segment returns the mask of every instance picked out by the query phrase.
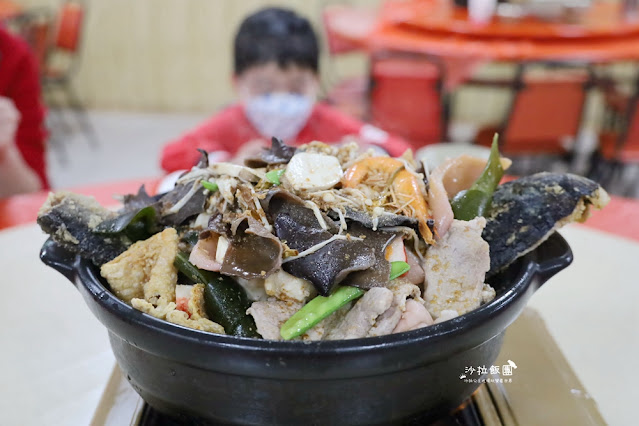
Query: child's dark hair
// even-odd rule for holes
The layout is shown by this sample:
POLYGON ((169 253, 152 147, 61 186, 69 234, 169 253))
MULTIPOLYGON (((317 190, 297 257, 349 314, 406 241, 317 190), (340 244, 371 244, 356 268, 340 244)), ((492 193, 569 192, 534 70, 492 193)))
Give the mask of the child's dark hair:
POLYGON ((318 72, 319 47, 317 38, 309 21, 290 10, 279 8, 265 8, 247 17, 241 24, 234 41, 234 71, 237 76, 250 67, 275 61, 282 69, 292 64, 318 72))

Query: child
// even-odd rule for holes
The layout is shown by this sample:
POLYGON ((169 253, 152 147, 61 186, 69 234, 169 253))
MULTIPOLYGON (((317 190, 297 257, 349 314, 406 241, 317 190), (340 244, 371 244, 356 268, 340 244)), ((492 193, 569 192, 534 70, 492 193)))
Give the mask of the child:
POLYGON ((376 145, 395 157, 401 155, 409 146, 405 141, 389 136, 386 132, 347 116, 325 104, 315 103, 319 88, 318 69, 319 50, 317 38, 308 20, 289 10, 278 8, 266 8, 246 18, 241 25, 234 41, 234 69, 233 84, 238 96, 238 103, 225 109, 198 127, 165 146, 162 153, 161 166, 167 172, 190 168, 198 162, 199 154, 195 148, 201 148, 209 152, 211 161, 224 161, 233 158, 239 159, 255 153, 263 146, 268 146, 273 135, 282 139, 288 144, 298 145, 317 140, 328 143, 339 143, 346 136, 352 135, 366 145, 376 145))

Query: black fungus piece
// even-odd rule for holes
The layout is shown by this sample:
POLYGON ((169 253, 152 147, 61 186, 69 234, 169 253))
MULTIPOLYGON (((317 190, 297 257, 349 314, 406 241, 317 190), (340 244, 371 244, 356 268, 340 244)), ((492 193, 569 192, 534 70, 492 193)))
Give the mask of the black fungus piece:
POLYGON ((200 154, 200 158, 197 164, 196 165, 197 168, 206 168, 209 166, 208 153, 204 150, 199 148, 197 149, 200 154))
MULTIPOLYGON (((380 228, 398 226, 403 226, 412 227, 417 229, 418 225, 418 221, 415 219, 407 216, 394 214, 386 212, 377 217, 377 224, 376 228, 380 228)), ((357 222, 361 224, 366 228, 373 229, 375 224, 371 215, 365 212, 347 207, 344 212, 344 217, 349 220, 357 222)), ((335 212, 332 211, 328 213, 331 218, 338 219, 339 215, 335 212)))
MULTIPOLYGON (((282 264, 282 269, 294 276, 310 280, 321 295, 327 296, 334 285, 338 284, 346 278, 351 272, 364 270, 372 267, 375 263, 375 254, 373 249, 365 246, 359 241, 335 240, 309 255, 282 264)), ((314 227, 309 227, 302 225, 285 212, 278 215, 275 221, 275 228, 276 234, 281 240, 286 241, 289 247, 302 252, 321 242, 331 238, 334 234, 314 227)))
POLYGON ((186 183, 177 185, 173 190, 167 193, 160 198, 159 203, 160 223, 170 226, 178 226, 190 218, 203 212, 205 208, 207 197, 205 194, 205 188, 199 184, 191 181, 186 183), (184 197, 188 195, 194 184, 199 186, 196 191, 176 213, 169 212, 171 208, 181 201, 184 197))
MULTIPOLYGON (((328 295, 333 286, 340 283, 366 288, 388 285, 390 273, 390 263, 384 258, 384 250, 396 233, 373 231, 355 223, 350 223, 348 232, 351 236, 359 239, 336 240, 301 258, 284 262, 281 267, 290 274, 311 281, 321 295, 328 295)), ((299 198, 283 190, 274 190, 269 193, 263 202, 266 211, 273 221, 276 236, 291 248, 301 253, 333 237, 339 231, 339 227, 325 215, 321 215, 328 228, 323 230, 313 211, 305 206, 299 198)))
POLYGON ((235 221, 231 226, 232 234, 229 241, 229 246, 225 254, 220 272, 225 275, 236 276, 246 279, 265 278, 281 268, 281 261, 283 248, 279 240, 259 222, 251 217, 243 217, 235 221))
POLYGON ((263 167, 270 165, 284 164, 288 163, 295 153, 296 152, 296 148, 285 144, 282 140, 275 137, 273 137, 271 147, 267 149, 263 149, 261 153, 258 156, 245 159, 244 163, 247 167, 256 168, 263 167))
POLYGON ((390 281, 391 263, 385 259, 385 252, 388 245, 398 234, 393 232, 373 231, 354 223, 350 225, 348 233, 356 237, 363 237, 362 245, 367 249, 371 249, 375 256, 375 264, 370 268, 354 272, 348 275, 346 284, 364 289, 369 289, 375 287, 385 287, 389 285, 390 281))
MULTIPOLYGON (((261 202, 263 208, 270 218, 273 223, 279 214, 285 213, 291 216, 296 223, 310 228, 322 230, 317 218, 312 210, 307 207, 302 199, 282 189, 275 189, 270 191, 267 195, 261 202)), ((327 216, 322 213, 322 217, 327 226, 327 230, 331 235, 339 232, 339 227, 327 216)))
POLYGON ((38 215, 37 222, 44 232, 50 235, 53 240, 64 248, 85 258, 91 259, 93 263, 99 266, 110 261, 126 250, 130 242, 127 238, 121 235, 114 235, 95 233, 94 230, 101 222, 114 218, 116 214, 100 205, 91 197, 63 192, 59 192, 50 195, 38 215))
POLYGON ((583 220, 587 217, 587 207, 591 204, 598 208, 606 204, 608 197, 604 190, 595 182, 586 178, 572 174, 539 173, 499 185, 493 196, 491 209, 482 236, 489 244, 491 265, 487 277, 491 276, 507 267, 516 259, 534 249, 559 227, 566 223, 583 220))
POLYGON ((128 194, 123 196, 123 207, 120 212, 128 212, 137 211, 148 206, 155 205, 161 196, 162 195, 151 196, 146 192, 145 185, 142 185, 138 190, 137 194, 128 194))
MULTIPOLYGON (((225 221, 222 213, 216 211, 209 219, 207 230, 203 231, 202 230, 202 234, 212 231, 218 234, 228 236, 230 233, 230 224, 225 221)), ((201 237, 203 239, 207 237, 201 237)))

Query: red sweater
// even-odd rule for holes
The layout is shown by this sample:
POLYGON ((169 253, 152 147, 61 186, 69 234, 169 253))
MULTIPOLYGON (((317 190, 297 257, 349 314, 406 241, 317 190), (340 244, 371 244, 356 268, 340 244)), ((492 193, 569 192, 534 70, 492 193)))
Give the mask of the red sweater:
MULTIPOLYGON (((190 168, 196 164, 200 155, 195 149, 200 148, 209 152, 218 151, 224 151, 233 156, 242 144, 253 140, 264 139, 248 120, 241 105, 234 105, 225 109, 202 124, 198 127, 165 146, 162 153, 161 166, 167 172, 190 168)), ((314 108, 307 123, 294 140, 284 142, 296 146, 317 140, 327 143, 338 143, 346 136, 352 135, 367 143, 375 144, 381 147, 394 156, 399 156, 410 147, 408 143, 399 138, 388 135, 382 131, 348 116, 325 104, 317 103, 314 108)))
POLYGON ((26 162, 38 176, 44 189, 48 189, 49 185, 46 173, 45 152, 45 143, 46 133, 44 127, 45 110, 41 100, 41 92, 37 62, 28 45, 22 40, 10 34, 4 29, 0 27, 0 95, 11 99, 21 115, 15 138, 17 147, 26 162))

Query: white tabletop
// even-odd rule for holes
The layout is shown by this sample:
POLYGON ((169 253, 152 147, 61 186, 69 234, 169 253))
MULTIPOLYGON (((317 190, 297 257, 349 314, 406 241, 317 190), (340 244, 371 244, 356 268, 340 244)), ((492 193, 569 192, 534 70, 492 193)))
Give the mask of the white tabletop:
MULTIPOLYGON (((2 368, 0 394, 0 425, 85 425, 89 424, 114 363, 106 331, 90 312, 73 286, 57 272, 41 264, 38 258, 39 249, 46 238, 34 224, 0 232, 0 268, 5 272, 0 301, 0 364, 2 368)), ((560 348, 587 390, 597 403, 604 418, 611 425, 634 424, 634 405, 639 398, 636 361, 639 350, 639 312, 637 306, 639 287, 636 283, 639 272, 639 243, 573 225, 561 232, 571 245, 575 258, 574 264, 549 281, 534 295, 530 304, 541 313, 560 348)))

